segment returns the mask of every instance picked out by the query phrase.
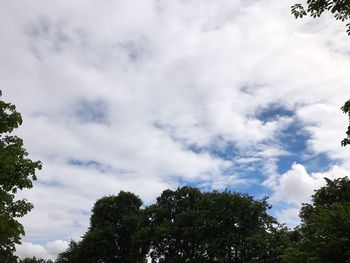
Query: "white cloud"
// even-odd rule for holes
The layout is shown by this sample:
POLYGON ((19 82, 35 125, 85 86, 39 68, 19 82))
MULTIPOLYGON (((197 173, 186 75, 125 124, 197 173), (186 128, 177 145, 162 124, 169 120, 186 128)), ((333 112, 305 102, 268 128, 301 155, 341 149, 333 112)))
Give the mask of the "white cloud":
POLYGON ((293 164, 292 169, 282 175, 278 180, 278 185, 273 198, 280 201, 284 201, 289 203, 298 204, 309 201, 314 189, 319 188, 322 184, 322 178, 316 178, 308 174, 303 165, 299 164, 293 164))
POLYGON ((274 192, 271 198, 272 202, 281 204, 282 203, 289 204, 284 208, 276 212, 276 217, 280 223, 284 223, 289 227, 295 227, 300 223, 299 212, 303 203, 311 203, 314 192, 320 188, 326 185, 325 177, 332 180, 339 178, 349 176, 349 170, 343 168, 336 165, 332 167, 327 171, 322 172, 308 173, 303 165, 294 163, 290 170, 278 177, 277 181, 273 187, 274 192))
POLYGON ((271 200, 277 201, 281 201, 299 206, 303 203, 311 202, 311 197, 315 191, 326 184, 324 178, 328 178, 332 180, 338 178, 348 176, 349 171, 345 169, 338 166, 334 166, 326 172, 308 173, 303 165, 294 163, 289 171, 280 176, 274 190, 274 194, 271 200))
POLYGON ((65 241, 61 240, 57 240, 50 242, 45 245, 45 247, 47 251, 50 255, 56 255, 67 249, 68 245, 69 244, 65 241))
POLYGON ((23 242, 23 244, 16 247, 16 254, 20 257, 22 258, 27 257, 31 257, 33 256, 41 258, 43 257, 47 257, 47 252, 43 246, 37 244, 33 244, 28 242, 23 242))
POLYGON ((325 103, 319 103, 305 106, 300 108, 297 112, 298 117, 305 123, 305 130, 312 136, 308 142, 310 150, 314 153, 324 153, 332 157, 332 158, 342 160, 344 165, 349 169, 348 149, 340 146, 340 141, 346 136, 345 132, 347 129, 347 116, 340 114, 340 108, 347 98, 345 96, 342 100, 338 100, 339 105, 333 105, 325 103), (343 121, 339 121, 339 119, 333 117, 339 115, 342 117, 343 121))
POLYGON ((297 208, 291 208, 283 209, 279 212, 278 212, 276 216, 278 221, 281 223, 285 224, 289 227, 292 228, 296 226, 300 223, 299 213, 300 209, 300 207, 295 207, 297 208))
POLYGON ((34 256, 38 258, 49 259, 55 259, 57 254, 58 254, 66 250, 68 246, 68 242, 61 240, 54 240, 56 241, 49 242, 44 245, 33 244, 33 243, 28 242, 24 242, 20 245, 16 245, 16 253, 19 258, 32 257, 34 256))

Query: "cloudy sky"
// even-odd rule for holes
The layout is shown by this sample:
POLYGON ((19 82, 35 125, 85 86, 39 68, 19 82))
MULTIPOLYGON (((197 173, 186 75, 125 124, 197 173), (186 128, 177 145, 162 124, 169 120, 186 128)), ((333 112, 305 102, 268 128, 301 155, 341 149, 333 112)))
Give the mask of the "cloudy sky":
POLYGON ((0 87, 3 92, 3 100, 13 102, 24 117, 24 123, 16 133, 24 139, 25 146, 33 160, 41 160, 44 165, 33 188, 19 194, 34 203, 35 208, 21 220, 26 230, 22 245, 17 248, 18 255, 53 258, 66 247, 70 239, 78 239, 87 230, 91 206, 98 198, 124 190, 135 192, 149 205, 164 189, 187 185, 196 186, 203 190, 226 189, 248 193, 258 198, 269 195, 272 206, 271 214, 290 227, 298 223, 298 212, 302 202, 308 202, 313 191, 324 184, 323 177, 335 178, 348 175, 350 168, 350 148, 340 148, 340 141, 344 137, 348 119, 339 109, 350 94, 350 39, 345 32, 345 25, 330 18, 295 20, 290 13, 291 0, 151 0, 143 1, 125 0, 75 1, 61 0, 37 1, 2 0, 0 4, 0 87))

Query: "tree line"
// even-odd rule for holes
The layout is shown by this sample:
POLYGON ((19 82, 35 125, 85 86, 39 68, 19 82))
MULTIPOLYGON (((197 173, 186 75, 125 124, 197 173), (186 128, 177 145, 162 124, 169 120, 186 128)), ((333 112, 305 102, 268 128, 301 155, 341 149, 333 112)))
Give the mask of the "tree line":
POLYGON ((204 193, 195 188, 183 187, 176 190, 165 190, 157 199, 156 203, 142 209, 142 202, 139 197, 129 192, 121 192, 116 196, 109 196, 99 199, 93 207, 90 222, 90 226, 80 242, 71 242, 70 246, 67 251, 59 255, 56 263, 71 262, 114 262, 137 263, 146 262, 146 254, 155 262, 248 262, 255 258, 269 262, 278 255, 278 249, 272 246, 272 242, 279 233, 276 227, 277 222, 267 214, 268 205, 265 199, 261 200, 254 200, 251 196, 228 192, 216 192, 204 193))
MULTIPOLYGON (((200 263, 204 262, 237 263, 312 263, 350 263, 350 180, 345 177, 333 180, 326 179, 326 185, 315 192, 311 203, 303 205, 300 211, 301 224, 292 230, 281 224, 267 212, 271 208, 266 198, 256 199, 250 195, 227 191, 221 192, 216 191, 204 192, 192 187, 184 187, 173 190, 166 190, 159 196, 154 204, 144 207, 140 198, 133 193, 121 191, 117 196, 106 196, 96 201, 92 210, 89 228, 80 241, 71 241, 67 250, 58 255, 54 263, 142 263, 147 262, 147 256, 152 263, 179 263, 183 262, 200 263)), ((21 263, 51 263, 42 259, 28 258, 21 261, 21 263)))

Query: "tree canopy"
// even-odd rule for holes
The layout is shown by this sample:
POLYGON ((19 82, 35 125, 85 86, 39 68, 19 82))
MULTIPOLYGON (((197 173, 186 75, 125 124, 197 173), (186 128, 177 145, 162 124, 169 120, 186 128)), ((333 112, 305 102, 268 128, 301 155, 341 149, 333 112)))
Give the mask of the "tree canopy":
POLYGON ((227 262, 244 263, 350 263, 350 181, 347 177, 334 180, 326 179, 326 185, 314 192, 311 204, 303 204, 300 214, 301 224, 293 230, 288 229, 267 213, 270 206, 265 198, 258 200, 249 195, 227 191, 201 192, 198 188, 186 187, 163 191, 154 204, 144 208, 140 199, 132 193, 121 192, 116 196, 109 196, 99 199, 93 207, 89 229, 79 242, 72 241, 66 251, 60 254, 55 263, 146 262, 147 254, 152 263, 180 263, 185 262, 198 263, 227 262))
POLYGON ((271 247, 272 240, 276 238, 279 231, 276 220, 267 214, 269 206, 265 200, 254 200, 251 196, 230 192, 217 192, 201 193, 197 188, 183 187, 175 191, 169 190, 164 191, 155 204, 146 209, 150 223, 151 232, 150 237, 150 245, 152 262, 278 262, 279 253, 271 247))
POLYGON ((165 190, 157 199, 156 203, 145 208, 141 208, 142 201, 132 193, 121 192, 116 196, 109 196, 98 200, 93 207, 90 222, 90 227, 80 242, 72 241, 68 249, 59 255, 56 263, 75 262, 89 263, 106 262, 146 262, 147 253, 154 263, 201 262, 279 262, 279 257, 287 246, 285 229, 280 228, 275 219, 268 215, 267 211, 270 207, 265 199, 257 200, 250 196, 229 192, 215 192, 203 193, 198 188, 183 187, 176 190, 165 190))
POLYGON ((282 257, 285 263, 295 262, 306 263, 310 262, 335 263, 345 263, 350 262, 350 180, 346 177, 334 180, 326 179, 327 185, 316 191, 312 198, 312 204, 304 204, 300 212, 300 216, 302 221, 300 228, 298 230, 300 235, 294 246, 289 248, 282 257))
POLYGON ((116 196, 107 196, 97 200, 92 210, 92 214, 90 220, 90 227, 83 237, 81 241, 77 243, 72 240, 67 251, 60 254, 56 262, 61 263, 67 262, 72 263, 93 263, 98 262, 111 263, 115 262, 136 263, 140 263, 145 262, 148 250, 142 238, 141 231, 143 229, 141 212, 140 208, 142 204, 141 199, 132 193, 122 191, 116 196))
MULTIPOLYGON (((27 151, 23 147, 23 140, 16 136, 10 134, 14 129, 19 127, 22 123, 22 118, 20 113, 16 111, 15 105, 0 100, 0 262, 15 262, 16 258, 13 254, 15 250, 15 244, 20 244, 20 239, 24 232, 23 226, 16 219, 22 217, 32 209, 32 204, 23 199, 19 200, 15 200, 15 195, 19 189, 32 188, 32 181, 36 179, 35 173, 37 169, 41 169, 41 161, 33 161, 29 159, 27 151)), ((2 95, 0 90, 0 96, 2 95)))
POLYGON ((156 204, 150 206, 145 210, 146 215, 149 220, 149 237, 151 251, 150 256, 153 262, 201 262, 203 259, 203 243, 201 231, 199 231, 201 218, 200 205, 203 196, 199 190, 189 187, 185 187, 174 191, 167 189, 157 199, 156 204))

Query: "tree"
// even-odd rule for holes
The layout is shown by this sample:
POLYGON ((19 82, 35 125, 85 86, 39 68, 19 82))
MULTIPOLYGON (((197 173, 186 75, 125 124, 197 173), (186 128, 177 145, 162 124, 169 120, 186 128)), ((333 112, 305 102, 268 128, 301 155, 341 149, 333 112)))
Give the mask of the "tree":
POLYGON ((350 262, 350 180, 347 177, 333 180, 326 179, 327 185, 316 191, 312 198, 312 204, 303 204, 300 214, 302 222, 300 229, 301 237, 294 247, 288 248, 283 256, 283 262, 294 262, 307 263, 311 262, 334 263, 346 263, 350 262))
MULTIPOLYGON (((325 12, 331 12, 334 16, 336 20, 344 21, 349 20, 350 16, 350 0, 307 0, 307 5, 306 10, 302 4, 296 4, 292 6, 291 10, 293 15, 297 18, 301 18, 305 16, 309 15, 314 18, 319 17, 325 12)), ((348 27, 347 32, 350 36, 350 23, 348 23, 347 26, 348 27)))
POLYGON ((56 262, 59 263, 67 262, 72 263, 100 263, 98 262, 109 263, 121 262, 128 263, 137 263, 146 262, 146 255, 148 251, 148 247, 141 237, 143 226, 142 212, 140 208, 142 204, 141 199, 132 193, 122 191, 116 196, 107 196, 100 199, 96 202, 92 210, 92 214, 90 220, 90 227, 79 243, 72 242, 67 250, 60 254, 56 262))
POLYGON ((287 245, 282 231, 278 228, 275 220, 267 214, 268 205, 266 199, 260 200, 254 200, 251 196, 228 192, 219 192, 201 193, 197 188, 183 187, 176 190, 165 190, 157 200, 156 204, 146 208, 146 214, 150 221, 150 255, 153 262, 163 263, 188 262, 237 262, 279 262, 279 256, 287 245))
POLYGON ((286 245, 282 241, 282 234, 276 220, 267 214, 267 211, 270 207, 267 202, 266 198, 260 200, 256 200, 251 196, 229 191, 221 192, 214 191, 210 193, 206 193, 202 206, 203 226, 201 231, 206 244, 207 250, 206 252, 207 262, 235 262, 239 263, 248 262, 279 262, 278 257, 286 245))
MULTIPOLYGON (((15 250, 15 244, 20 244, 20 239, 24 232, 23 226, 17 220, 18 217, 22 217, 32 209, 33 205, 24 199, 20 200, 15 200, 15 194, 20 190, 33 187, 32 181, 36 179, 35 173, 37 169, 41 169, 41 161, 33 161, 27 158, 28 154, 23 147, 23 140, 16 136, 10 134, 14 129, 19 127, 22 123, 22 119, 21 114, 17 112, 15 106, 0 100, 0 262, 13 262, 17 259, 13 254, 15 250)), ((2 95, 0 90, 0 96, 2 95)))
POLYGON ((157 200, 156 204, 150 206, 146 209, 145 213, 149 221, 150 227, 148 233, 148 237, 150 240, 150 256, 153 262, 165 262, 169 263, 178 262, 205 262, 203 256, 205 247, 202 246, 203 242, 200 230, 201 215, 200 202, 203 197, 202 193, 198 189, 189 187, 183 187, 175 191, 169 190, 165 190, 157 200))

